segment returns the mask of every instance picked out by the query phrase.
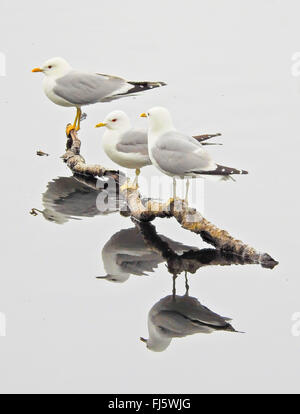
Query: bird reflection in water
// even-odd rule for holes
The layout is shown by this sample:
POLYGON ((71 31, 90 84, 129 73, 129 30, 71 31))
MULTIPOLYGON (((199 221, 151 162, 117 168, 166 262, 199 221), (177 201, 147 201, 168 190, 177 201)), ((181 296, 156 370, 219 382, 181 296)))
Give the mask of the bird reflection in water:
POLYGON ((199 333, 208 334, 217 331, 222 331, 237 332, 230 323, 231 319, 217 314, 201 304, 197 298, 189 296, 189 292, 187 288, 184 296, 178 296, 173 288, 173 294, 165 297, 158 301, 151 309, 148 315, 148 323, 149 339, 140 338, 146 345, 148 349, 157 352, 161 352, 167 349, 173 338, 180 338, 199 333))
POLYGON ((33 213, 38 212, 42 213, 46 220, 59 224, 63 224, 67 222, 71 219, 76 220, 86 217, 92 217, 109 214, 118 211, 124 205, 124 201, 119 197, 118 184, 111 178, 108 180, 101 180, 90 177, 77 176, 73 176, 56 178, 49 182, 46 190, 43 194, 42 199, 44 210, 40 210, 36 208, 33 209, 33 213))
MULTIPOLYGON (((148 339, 141 338, 149 350, 160 352, 167 349, 173 338, 180 338, 199 333, 210 333, 217 331, 237 332, 230 323, 232 319, 219 315, 200 303, 198 299, 189 295, 189 288, 187 278, 187 273, 195 273, 202 267, 215 265, 228 266, 232 265, 259 264, 249 258, 245 258, 213 248, 201 249, 172 240, 166 236, 157 234, 155 226, 148 222, 141 222, 131 219, 135 227, 121 230, 112 236, 102 249, 102 258, 104 267, 107 274, 97 278, 115 282, 126 282, 131 275, 140 276, 146 276, 156 271, 158 265, 165 262, 168 270, 173 278, 173 293, 159 300, 151 309, 148 315, 148 327, 149 335, 148 339), (186 276, 186 293, 182 296, 176 294, 176 278, 182 273, 186 276)), ((46 219, 61 224, 73 218, 91 217, 120 211, 125 202, 119 198, 117 188, 111 185, 106 186, 105 182, 96 180, 92 178, 71 176, 73 177, 60 177, 48 183, 47 189, 43 195, 43 204, 45 208, 41 212, 46 219), (101 209, 97 202, 99 196, 105 201, 107 208, 101 209)))
POLYGON ((156 229, 152 224, 134 221, 135 227, 120 231, 111 237, 102 250, 103 263, 108 274, 97 278, 118 282, 125 282, 132 275, 142 276, 154 272, 160 263, 166 262, 167 267, 173 278, 173 293, 158 301, 151 309, 148 316, 149 339, 140 338, 142 342, 146 343, 148 349, 157 352, 164 351, 170 344, 173 338, 180 338, 198 333, 211 333, 217 331, 238 332, 231 324, 231 319, 217 314, 200 303, 198 299, 189 295, 189 287, 186 273, 194 273, 202 267, 214 265, 229 266, 235 264, 255 264, 251 260, 242 258, 216 249, 201 249, 179 243, 164 236, 157 234, 156 229), (176 279, 180 273, 184 273, 186 292, 184 296, 176 295, 176 279))
MULTIPOLYGON (((113 235, 105 245, 102 250, 102 257, 104 268, 107 273, 105 276, 98 276, 97 279, 104 279, 113 282, 124 282, 128 280, 131 275, 144 276, 155 271, 160 263, 166 261, 158 251, 155 251, 149 246, 145 242, 142 234, 138 228, 135 227, 122 230, 113 235)), ((181 254, 186 251, 197 249, 172 240, 164 236, 160 236, 163 241, 169 245, 176 254, 181 254)))
POLYGON ((187 276, 188 272, 195 273, 200 267, 215 265, 227 265, 253 263, 239 257, 224 253, 216 249, 199 249, 195 248, 183 252, 180 256, 172 249, 171 245, 157 234, 154 225, 147 223, 136 223, 142 234, 147 245, 159 252, 167 263, 168 270, 173 275, 173 290, 172 295, 168 295, 157 302, 151 309, 148 315, 148 325, 149 339, 139 338, 146 344, 148 349, 157 352, 161 352, 168 348, 173 338, 180 338, 199 333, 211 333, 215 331, 239 332, 231 325, 231 319, 220 315, 212 311, 200 303, 198 299, 189 295, 189 286, 187 276), (185 295, 181 296, 176 294, 176 279, 180 273, 184 273, 185 277, 185 286, 186 290, 185 295))

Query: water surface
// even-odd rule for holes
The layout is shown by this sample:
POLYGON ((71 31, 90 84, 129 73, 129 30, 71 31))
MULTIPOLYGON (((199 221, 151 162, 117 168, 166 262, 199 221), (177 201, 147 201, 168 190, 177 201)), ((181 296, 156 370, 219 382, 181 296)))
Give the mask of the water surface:
MULTIPOLYGON (((300 336, 294 336, 292 316, 300 310, 299 291, 300 285, 296 259, 298 254, 299 198, 297 175, 299 147, 299 108, 298 79, 291 75, 291 57, 299 48, 299 4, 295 2, 267 1, 242 2, 232 1, 193 2, 187 8, 180 3, 152 1, 147 7, 136 0, 128 3, 62 2, 54 1, 42 5, 35 2, 4 2, 1 24, 4 51, 7 57, 7 76, 0 78, 2 196, 1 211, 1 246, 2 258, 0 309, 6 315, 7 327, 6 337, 0 337, 1 392, 285 392, 299 392, 300 336), (222 132, 223 146, 210 149, 219 162, 248 170, 250 174, 233 183, 206 183, 205 188, 204 214, 209 220, 260 251, 267 252, 281 263, 272 271, 253 264, 213 265, 202 266, 189 277, 189 294, 213 312, 232 319, 232 326, 243 334, 220 330, 207 335, 200 333, 174 339, 162 353, 149 351, 139 337, 148 338, 147 318, 152 306, 173 293, 173 280, 164 260, 144 249, 140 263, 127 250, 119 261, 123 272, 117 281, 95 278, 111 272, 115 251, 106 248, 122 232, 135 232, 134 222, 118 213, 100 214, 95 203, 96 195, 78 182, 74 192, 74 179, 60 158, 65 148, 64 127, 75 116, 74 111, 54 106, 43 96, 40 77, 30 73, 30 69, 55 54, 65 56, 75 67, 124 76, 133 79, 165 80, 169 85, 138 97, 86 108, 88 116, 81 126, 82 153, 88 162, 116 168, 101 150, 100 131, 93 128, 112 109, 123 109, 141 126, 145 124, 137 115, 156 104, 168 106, 179 129, 190 133, 222 132), (28 213, 33 207, 47 211, 34 217, 28 213), (49 157, 35 156, 37 149, 49 153, 49 157), (73 24, 65 24, 73 10, 81 11, 72 15, 73 24), (54 197, 47 197, 52 186, 54 197)), ((167 238, 179 253, 190 247, 199 249, 210 248, 198 236, 181 229, 175 220, 157 219, 155 223, 157 233, 167 238)), ((186 291, 184 272, 176 279, 176 295, 183 296, 186 291)), ((155 170, 149 166, 142 173, 149 180, 155 170)))

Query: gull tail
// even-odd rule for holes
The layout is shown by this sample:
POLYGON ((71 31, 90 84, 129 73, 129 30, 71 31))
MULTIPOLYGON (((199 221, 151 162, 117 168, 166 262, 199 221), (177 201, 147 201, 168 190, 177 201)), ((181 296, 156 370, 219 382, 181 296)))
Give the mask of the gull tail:
POLYGON ((222 143, 206 142, 208 140, 212 138, 221 136, 221 133, 216 133, 218 134, 211 134, 197 135, 192 137, 194 138, 203 145, 223 145, 222 143))
POLYGON ((164 82, 160 82, 138 81, 127 81, 125 85, 126 90, 122 89, 120 92, 102 99, 101 102, 109 102, 123 97, 132 96, 136 96, 137 93, 142 92, 160 87, 168 85, 164 82))
POLYGON ((214 170, 202 171, 194 171, 195 173, 203 175, 214 175, 227 177, 233 175, 237 174, 240 175, 248 174, 248 171, 242 170, 237 169, 224 166, 220 165, 217 164, 217 166, 214 170))
POLYGON ((155 88, 164 86, 168 85, 164 82, 159 82, 161 81, 156 82, 142 81, 128 81, 127 83, 133 86, 132 87, 127 93, 128 94, 133 94, 155 88))
POLYGON ((243 334, 246 332, 236 330, 232 325, 228 323, 223 329, 225 331, 239 333, 243 334))
MULTIPOLYGON (((211 134, 197 135, 192 137, 194 138, 199 142, 203 143, 203 142, 215 137, 218 137, 222 135, 221 133, 217 133, 215 134, 211 134)), ((221 144, 214 144, 217 145, 223 145, 221 144)))
POLYGON ((215 174, 220 175, 232 175, 236 174, 241 175, 248 174, 248 171, 242 170, 237 169, 220 165, 217 164, 217 169, 215 170, 215 174))

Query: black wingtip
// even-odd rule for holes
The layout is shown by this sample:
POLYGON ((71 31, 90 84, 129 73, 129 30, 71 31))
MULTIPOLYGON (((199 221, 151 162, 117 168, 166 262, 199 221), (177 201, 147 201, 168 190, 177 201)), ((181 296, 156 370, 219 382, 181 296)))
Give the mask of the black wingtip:
POLYGON ((129 81, 128 83, 132 85, 133 85, 133 87, 129 92, 130 94, 144 91, 160 87, 168 85, 164 82, 162 81, 153 82, 147 81, 135 82, 137 81, 129 81))
POLYGON ((217 169, 215 171, 221 175, 244 175, 248 174, 248 171, 244 170, 240 170, 235 168, 226 167, 221 165, 217 165, 217 169))
POLYGON ((226 177, 234 175, 243 175, 248 174, 248 171, 244 170, 240 170, 233 168, 228 167, 220 165, 217 165, 217 167, 215 170, 207 171, 192 171, 200 175, 213 175, 222 176, 226 177))

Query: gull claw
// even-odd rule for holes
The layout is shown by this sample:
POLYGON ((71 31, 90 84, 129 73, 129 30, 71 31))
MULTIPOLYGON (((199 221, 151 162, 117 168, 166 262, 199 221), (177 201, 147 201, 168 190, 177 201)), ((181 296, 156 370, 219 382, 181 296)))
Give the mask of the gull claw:
POLYGON ((69 124, 66 126, 66 133, 67 137, 69 136, 71 131, 74 130, 75 130, 77 129, 73 126, 75 125, 69 124))

